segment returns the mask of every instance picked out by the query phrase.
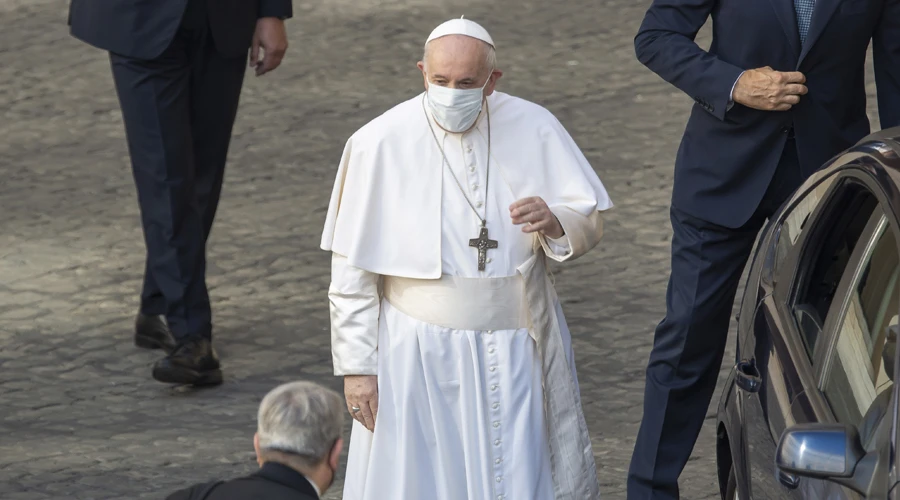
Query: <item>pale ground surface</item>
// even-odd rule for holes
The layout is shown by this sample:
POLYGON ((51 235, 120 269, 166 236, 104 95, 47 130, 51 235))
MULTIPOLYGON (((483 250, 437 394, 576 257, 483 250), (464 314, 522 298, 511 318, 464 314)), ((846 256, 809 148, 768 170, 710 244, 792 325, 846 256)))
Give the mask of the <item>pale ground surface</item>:
MULTIPOLYGON (((234 136, 224 196, 210 248, 210 283, 214 302, 217 345, 228 377, 222 387, 198 392, 171 389, 151 381, 148 368, 158 356, 131 346, 131 326, 143 264, 143 248, 122 125, 105 55, 70 38, 65 27, 67 1, 59 0, 0 0, 0 286, 0 497, 5 500, 50 499, 155 499, 195 481, 246 474, 254 469, 251 441, 258 401, 274 385, 302 377, 340 388, 331 374, 327 311, 328 255, 316 249, 334 172, 345 139, 367 120, 422 89, 415 65, 424 38, 436 23, 463 14, 484 23, 499 45, 504 90, 548 106, 571 132, 606 183, 617 206, 608 216, 607 236, 597 251, 555 272, 575 341, 581 386, 605 499, 623 499, 627 465, 640 418, 643 372, 655 325, 663 313, 670 233, 668 214, 673 158, 691 101, 636 63, 631 42, 647 2, 572 0, 566 2, 526 1, 333 0, 295 1, 296 17, 289 25, 292 46, 282 69, 263 79, 248 77, 234 136)), ((712 425, 707 425, 683 478, 684 499, 716 498, 712 425)), ((326 498, 340 498, 338 484, 326 498)))

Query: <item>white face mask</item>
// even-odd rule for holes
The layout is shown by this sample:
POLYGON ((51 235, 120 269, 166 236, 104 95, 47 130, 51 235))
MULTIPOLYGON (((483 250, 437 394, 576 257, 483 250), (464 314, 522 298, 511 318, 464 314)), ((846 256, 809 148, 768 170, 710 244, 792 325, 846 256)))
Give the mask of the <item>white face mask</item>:
POLYGON ((481 88, 465 89, 456 89, 444 87, 429 83, 427 93, 427 100, 435 120, 441 127, 450 132, 457 133, 468 130, 475 122, 481 110, 484 96, 483 91, 490 79, 490 77, 481 88))

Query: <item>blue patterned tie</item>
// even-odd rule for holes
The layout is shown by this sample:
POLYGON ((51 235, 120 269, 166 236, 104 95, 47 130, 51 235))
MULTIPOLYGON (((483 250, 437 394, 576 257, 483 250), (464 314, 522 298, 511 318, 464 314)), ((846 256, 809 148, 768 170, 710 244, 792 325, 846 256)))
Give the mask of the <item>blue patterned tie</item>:
POLYGON ((794 0, 794 5, 797 17, 798 26, 801 43, 804 43, 809 29, 815 4, 815 0, 794 0))

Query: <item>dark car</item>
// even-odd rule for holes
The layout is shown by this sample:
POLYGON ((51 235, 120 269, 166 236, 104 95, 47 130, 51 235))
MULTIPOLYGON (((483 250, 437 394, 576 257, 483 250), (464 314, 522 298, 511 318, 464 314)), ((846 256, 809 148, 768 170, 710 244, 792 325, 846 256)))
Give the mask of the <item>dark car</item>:
POLYGON ((899 471, 895 453, 898 429, 898 339, 900 331, 900 141, 900 127, 873 134, 839 156, 806 181, 761 233, 749 270, 746 288, 739 312, 736 362, 722 394, 717 421, 717 458, 719 482, 723 499, 849 499, 870 498, 900 500, 899 471))

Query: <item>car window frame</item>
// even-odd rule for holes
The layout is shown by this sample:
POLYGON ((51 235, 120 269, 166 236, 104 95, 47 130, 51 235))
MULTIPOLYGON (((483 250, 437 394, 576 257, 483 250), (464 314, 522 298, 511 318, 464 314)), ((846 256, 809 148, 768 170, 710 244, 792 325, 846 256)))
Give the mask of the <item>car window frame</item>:
MULTIPOLYGON (((802 385, 809 391, 817 388, 816 357, 808 355, 805 342, 794 312, 797 298, 796 288, 802 274, 811 272, 810 266, 814 266, 815 262, 800 262, 806 254, 808 246, 825 237, 822 231, 809 231, 804 229, 780 264, 772 272, 772 293, 781 318, 787 318, 783 327, 786 331, 783 339, 792 355, 802 385)), ((823 176, 804 188, 802 195, 799 191, 779 213, 776 226, 771 230, 779 232, 778 238, 789 237, 783 228, 787 217, 810 194, 823 183, 830 182, 831 184, 803 224, 803 228, 814 227, 825 216, 831 213, 832 206, 848 182, 860 182, 868 190, 873 191, 869 183, 862 182, 857 173, 857 163, 854 161, 830 171, 822 171, 823 176)), ((824 325, 819 341, 821 343, 828 333, 824 325)), ((769 248, 772 253, 777 252, 777 240, 769 248)), ((778 257, 771 255, 773 260, 778 257)))

